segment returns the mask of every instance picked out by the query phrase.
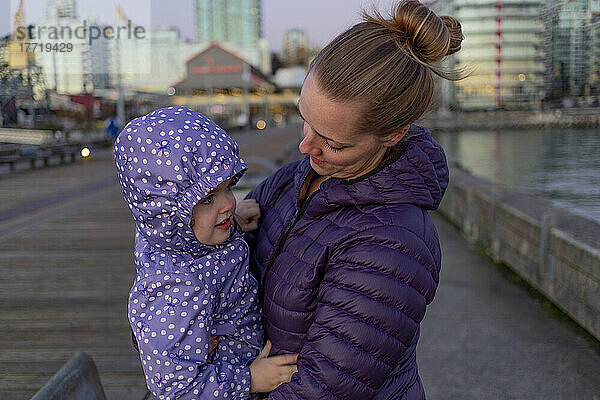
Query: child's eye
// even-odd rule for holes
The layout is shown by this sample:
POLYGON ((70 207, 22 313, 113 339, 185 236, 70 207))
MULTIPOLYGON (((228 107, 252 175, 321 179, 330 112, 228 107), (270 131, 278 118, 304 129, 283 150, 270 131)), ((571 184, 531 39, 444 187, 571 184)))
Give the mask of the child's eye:
POLYGON ((200 204, 211 204, 213 201, 214 196, 213 195, 209 195, 207 196, 201 200, 200 199, 200 204))

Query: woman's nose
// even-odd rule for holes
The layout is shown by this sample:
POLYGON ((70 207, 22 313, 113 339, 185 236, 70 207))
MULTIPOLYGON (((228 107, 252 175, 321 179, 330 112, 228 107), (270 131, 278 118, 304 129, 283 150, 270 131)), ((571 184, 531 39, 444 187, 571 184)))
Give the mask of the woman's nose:
POLYGON ((302 154, 319 155, 321 154, 321 150, 316 145, 314 141, 315 137, 310 128, 305 123, 304 130, 304 138, 299 146, 299 150, 302 154))

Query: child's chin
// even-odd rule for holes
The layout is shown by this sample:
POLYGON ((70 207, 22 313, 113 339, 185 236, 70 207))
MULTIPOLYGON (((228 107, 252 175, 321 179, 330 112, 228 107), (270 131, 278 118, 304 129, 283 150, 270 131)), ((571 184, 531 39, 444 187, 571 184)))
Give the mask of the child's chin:
POLYGON ((223 231, 223 234, 218 237, 214 237, 213 240, 208 240, 204 241, 200 240, 196 237, 197 240, 204 245, 213 246, 223 243, 227 240, 228 240, 231 235, 231 231, 229 230, 227 231, 223 231))
POLYGON ((210 245, 216 245, 224 243, 231 235, 231 231, 229 230, 225 231, 222 231, 222 233, 217 239, 216 236, 213 242, 212 241, 210 245))
POLYGON ((231 235, 231 234, 228 230, 227 233, 223 240, 222 240, 217 244, 220 244, 224 242, 229 239, 229 238, 231 235))

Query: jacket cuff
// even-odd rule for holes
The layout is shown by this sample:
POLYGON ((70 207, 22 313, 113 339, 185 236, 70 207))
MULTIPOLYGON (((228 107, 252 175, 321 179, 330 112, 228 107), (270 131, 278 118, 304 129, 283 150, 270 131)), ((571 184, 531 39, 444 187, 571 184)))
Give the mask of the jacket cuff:
POLYGON ((233 392, 234 399, 246 400, 250 398, 251 375, 249 367, 245 366, 241 366, 238 374, 236 374, 235 384, 236 386, 233 392))

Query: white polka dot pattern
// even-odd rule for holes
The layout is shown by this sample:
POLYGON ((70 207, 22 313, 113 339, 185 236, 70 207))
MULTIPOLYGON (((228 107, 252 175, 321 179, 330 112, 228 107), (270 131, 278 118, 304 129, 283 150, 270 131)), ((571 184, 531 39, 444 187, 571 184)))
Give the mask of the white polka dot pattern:
POLYGON ((229 178, 239 179, 247 168, 239 153, 237 144, 224 130, 203 115, 184 107, 169 107, 157 110, 129 122, 118 136, 114 148, 118 178, 125 198, 135 220, 139 232, 156 248, 171 251, 184 251, 198 255, 211 250, 197 241, 189 225, 193 206, 218 185, 229 178))
POLYGON ((248 366, 258 354, 263 344, 262 318, 257 299, 257 282, 248 270, 248 245, 234 229, 229 239, 217 246, 199 244, 189 226, 191 211, 196 202, 226 179, 240 176, 246 168, 238 153, 237 145, 224 131, 207 118, 184 107, 168 107, 131 121, 120 134, 115 144, 115 158, 120 184, 136 223, 135 248, 136 278, 129 295, 128 318, 138 344, 143 369, 148 387, 158 399, 245 399, 249 398, 250 378, 248 366))

